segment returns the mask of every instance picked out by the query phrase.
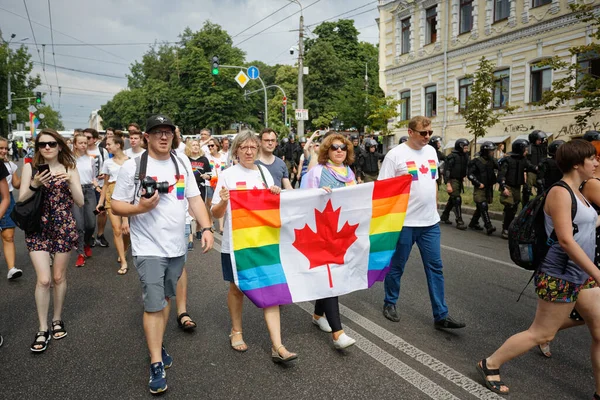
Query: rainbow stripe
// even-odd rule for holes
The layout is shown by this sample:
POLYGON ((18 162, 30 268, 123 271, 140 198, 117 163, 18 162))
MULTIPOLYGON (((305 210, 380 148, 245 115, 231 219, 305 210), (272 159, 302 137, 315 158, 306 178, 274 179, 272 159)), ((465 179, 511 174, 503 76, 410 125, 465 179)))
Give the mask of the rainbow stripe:
POLYGON ((428 160, 429 164, 429 168, 431 172, 432 179, 436 179, 437 169, 437 165, 435 161, 436 160, 428 160))
POLYGON ((408 204, 411 182, 416 177, 409 178, 408 174, 400 177, 375 182, 372 197, 372 217, 369 232, 370 243, 368 273, 368 287, 372 286, 373 282, 383 280, 389 270, 389 265, 397 244, 404 221, 408 204))
POLYGON ((281 224, 280 211, 280 196, 273 195, 267 190, 254 190, 231 191, 236 194, 230 198, 232 229, 232 243, 236 266, 239 287, 250 300, 259 307, 266 307, 278 304, 288 304, 293 302, 281 261, 279 245, 281 224))
POLYGON ((407 161, 406 163, 408 171, 408 172, 412 177, 412 181, 417 181, 418 179, 418 169, 415 162, 413 161, 407 161))
POLYGON ((176 176, 177 180, 175 185, 176 191, 176 195, 178 200, 183 200, 185 196, 185 182, 184 175, 179 175, 178 179, 176 176))

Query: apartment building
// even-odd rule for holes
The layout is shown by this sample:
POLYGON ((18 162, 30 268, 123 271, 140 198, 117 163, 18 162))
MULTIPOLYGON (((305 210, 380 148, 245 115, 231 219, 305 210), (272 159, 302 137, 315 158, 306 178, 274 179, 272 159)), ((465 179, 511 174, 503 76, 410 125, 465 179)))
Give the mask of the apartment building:
MULTIPOLYGON (((543 59, 554 56, 580 63, 590 73, 600 76, 600 54, 571 56, 568 49, 573 46, 589 44, 593 27, 580 22, 568 7, 574 0, 379 0, 379 40, 380 84, 386 95, 406 100, 400 107, 400 122, 416 115, 425 115, 432 118, 434 130, 443 137, 448 147, 459 137, 470 138, 459 109, 466 103, 471 90, 472 80, 465 76, 474 72, 482 55, 495 63, 495 85, 491 107, 501 109, 508 104, 519 107, 513 114, 503 117, 500 123, 490 129, 486 138, 509 145, 511 141, 536 129, 552 134, 553 139, 575 137, 590 129, 600 130, 600 116, 595 116, 583 130, 576 125, 571 107, 575 100, 551 112, 537 104, 543 92, 551 88, 553 80, 564 76, 564 72, 556 71, 538 64, 543 59), (459 99, 461 106, 455 106, 444 99, 452 96, 459 99)), ((595 4, 597 11, 600 7, 600 0, 587 0, 585 4, 595 4)), ((396 137, 405 133, 398 129, 396 137)))

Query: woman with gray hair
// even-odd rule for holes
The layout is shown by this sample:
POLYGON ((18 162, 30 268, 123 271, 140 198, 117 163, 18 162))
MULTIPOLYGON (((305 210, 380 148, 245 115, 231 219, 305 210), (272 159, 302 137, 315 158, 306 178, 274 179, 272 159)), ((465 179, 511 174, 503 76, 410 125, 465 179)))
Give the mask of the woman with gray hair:
MULTIPOLYGON (((274 194, 279 194, 282 189, 274 185, 273 178, 267 169, 254 163, 258 157, 260 142, 258 138, 253 132, 245 131, 237 135, 231 146, 231 156, 239 162, 220 173, 214 195, 212 199, 212 212, 215 218, 225 217, 224 231, 221 248, 221 256, 223 278, 230 283, 227 301, 232 323, 232 328, 230 333, 231 347, 236 351, 245 352, 248 348, 242 337, 242 312, 244 296, 235 283, 230 255, 232 250, 229 237, 230 221, 231 216, 227 209, 231 190, 260 189, 268 189, 274 194)), ((262 309, 272 343, 272 360, 277 363, 284 363, 297 358, 297 354, 289 352, 281 342, 280 317, 279 305, 262 309)))

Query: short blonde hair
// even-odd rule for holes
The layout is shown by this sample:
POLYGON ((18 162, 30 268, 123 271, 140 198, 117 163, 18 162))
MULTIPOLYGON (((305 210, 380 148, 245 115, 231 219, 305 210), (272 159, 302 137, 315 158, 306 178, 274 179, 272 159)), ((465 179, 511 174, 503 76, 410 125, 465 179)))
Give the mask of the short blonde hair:
MULTIPOLYGON (((198 143, 199 145, 199 141, 197 139, 193 139, 188 141, 187 141, 184 152, 186 156, 190 157, 192 156, 192 152, 191 147, 194 142, 198 143)), ((205 155, 204 151, 203 151, 201 146, 199 146, 199 156, 201 157, 205 155)))
MULTIPOLYGON (((237 157, 237 152, 241 144, 249 140, 256 144, 258 150, 260 147, 260 140, 256 133, 252 131, 248 130, 247 131, 243 131, 238 134, 233 141, 231 145, 230 152, 233 157, 237 157)), ((257 159, 259 154, 257 150, 255 159, 257 159)))

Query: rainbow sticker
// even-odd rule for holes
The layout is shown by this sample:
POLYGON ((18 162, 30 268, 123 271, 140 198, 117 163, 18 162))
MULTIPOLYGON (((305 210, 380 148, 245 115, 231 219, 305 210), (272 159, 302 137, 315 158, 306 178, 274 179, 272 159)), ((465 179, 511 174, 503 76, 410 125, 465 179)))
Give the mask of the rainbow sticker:
POLYGON ((406 163, 409 174, 412 176, 412 181, 417 181, 418 179, 418 170, 414 161, 407 161, 406 163))
POLYGON ((244 181, 240 182, 236 182, 236 190, 243 190, 247 189, 246 182, 244 181))
POLYGON ((185 195, 185 182, 184 175, 179 175, 179 177, 176 176, 176 182, 175 186, 176 190, 176 195, 178 200, 183 200, 185 195))
POLYGON ((432 179, 436 179, 437 169, 437 165, 435 161, 436 160, 428 160, 429 164, 429 168, 431 172, 432 179))

